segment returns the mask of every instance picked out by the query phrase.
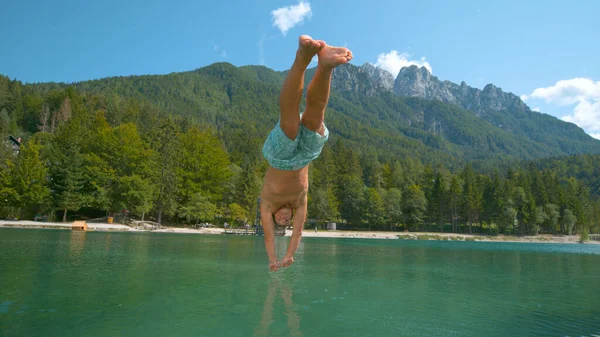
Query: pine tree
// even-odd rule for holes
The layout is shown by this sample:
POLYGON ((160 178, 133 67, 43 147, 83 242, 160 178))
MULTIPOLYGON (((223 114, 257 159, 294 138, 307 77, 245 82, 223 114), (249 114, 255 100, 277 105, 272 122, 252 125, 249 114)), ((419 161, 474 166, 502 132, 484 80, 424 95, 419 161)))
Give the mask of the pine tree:
POLYGON ((0 136, 3 142, 6 140, 10 132, 10 127, 11 121, 8 112, 4 107, 0 112, 0 136))
POLYGON ((162 225, 162 219, 163 213, 173 214, 177 207, 177 177, 176 173, 180 157, 180 147, 178 143, 179 137, 177 127, 172 119, 165 119, 149 134, 150 147, 154 150, 155 156, 153 159, 153 175, 155 179, 157 194, 156 208, 157 212, 157 222, 162 225))
POLYGON ((418 228, 423 222, 423 218, 427 205, 427 201, 424 193, 418 185, 414 184, 409 186, 403 195, 403 211, 404 217, 406 222, 409 226, 418 228))
POLYGON ((443 228, 445 211, 445 202, 447 193, 445 189, 445 183, 443 177, 439 171, 438 171, 436 175, 430 198, 429 197, 430 202, 428 203, 429 213, 433 222, 434 222, 440 227, 440 231, 443 232, 443 228))
POLYGON ((335 220, 339 215, 337 209, 338 205, 332 189, 328 189, 324 186, 315 185, 313 188, 312 186, 309 193, 308 208, 308 217, 322 223, 335 220))
POLYGON ((392 230, 401 223, 403 215, 402 210, 403 205, 402 202, 402 194, 399 188, 391 188, 387 190, 383 197, 383 202, 386 221, 388 223, 390 230, 392 230))
POLYGON ((362 210, 362 206, 364 202, 364 185, 360 176, 354 175, 350 176, 346 175, 346 179, 340 179, 341 181, 337 186, 337 197, 340 202, 339 211, 341 218, 353 226, 358 226, 361 224, 362 210))
POLYGON ((460 215, 459 211, 460 207, 460 201, 462 193, 462 186, 457 175, 453 175, 451 179, 450 186, 449 194, 450 206, 450 211, 452 223, 452 232, 455 233, 459 230, 459 223, 460 215))
POLYGON ((56 207, 63 211, 62 221, 67 222, 67 213, 69 210, 76 211, 80 208, 85 205, 88 200, 87 196, 82 192, 85 182, 84 169, 85 169, 83 157, 81 153, 78 145, 71 143, 61 144, 61 149, 56 149, 54 153, 54 157, 50 162, 50 170, 52 178, 51 183, 51 187, 56 207))
POLYGON ((50 194, 47 178, 48 172, 45 164, 40 157, 40 150, 41 146, 37 144, 32 140, 27 143, 20 153, 15 166, 11 173, 12 186, 18 197, 17 202, 14 206, 20 209, 22 216, 24 210, 32 207, 36 208, 46 202, 50 194))
POLYGON ((383 225, 385 219, 384 216, 384 206, 382 197, 378 190, 372 187, 365 189, 365 193, 363 210, 363 218, 369 226, 369 230, 373 226, 379 226, 383 225))

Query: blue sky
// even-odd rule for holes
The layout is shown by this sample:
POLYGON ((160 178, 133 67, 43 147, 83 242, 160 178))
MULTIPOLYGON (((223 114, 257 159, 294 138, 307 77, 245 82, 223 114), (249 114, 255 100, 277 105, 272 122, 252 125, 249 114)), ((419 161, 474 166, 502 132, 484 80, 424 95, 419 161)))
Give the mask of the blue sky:
POLYGON ((7 1, 2 5, 0 73, 25 82, 70 82, 120 75, 163 74, 194 69, 224 60, 238 66, 261 64, 277 70, 288 69, 293 59, 298 35, 305 33, 334 45, 345 45, 353 51, 355 65, 371 62, 395 73, 403 64, 427 65, 438 78, 459 83, 464 80, 470 85, 479 88, 491 83, 523 97, 531 107, 579 125, 590 134, 600 138, 600 54, 598 14, 600 10, 600 0, 558 1, 482 1, 315 0, 147 1, 76 1, 72 0, 42 1, 7 1))

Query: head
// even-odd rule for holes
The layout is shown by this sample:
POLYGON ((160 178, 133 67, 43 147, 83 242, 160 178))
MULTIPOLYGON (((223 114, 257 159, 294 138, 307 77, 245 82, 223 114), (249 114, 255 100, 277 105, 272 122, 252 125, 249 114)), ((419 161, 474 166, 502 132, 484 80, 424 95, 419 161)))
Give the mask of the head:
POLYGON ((281 226, 288 226, 291 224, 293 215, 292 208, 288 206, 283 206, 273 214, 274 221, 276 225, 281 226))

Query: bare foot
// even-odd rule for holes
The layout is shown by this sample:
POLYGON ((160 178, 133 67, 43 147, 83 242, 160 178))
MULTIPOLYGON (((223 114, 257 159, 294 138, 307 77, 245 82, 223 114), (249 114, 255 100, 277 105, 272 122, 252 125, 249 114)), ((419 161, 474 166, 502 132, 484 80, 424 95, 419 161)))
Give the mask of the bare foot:
POLYGON ((353 57, 352 52, 348 48, 342 47, 325 46, 318 54, 319 62, 319 66, 327 68, 334 68, 339 65, 348 63, 353 57))
POLYGON ((316 40, 312 39, 309 35, 301 35, 299 38, 299 45, 297 53, 297 57, 308 64, 316 54, 320 52, 325 46, 325 41, 316 40))

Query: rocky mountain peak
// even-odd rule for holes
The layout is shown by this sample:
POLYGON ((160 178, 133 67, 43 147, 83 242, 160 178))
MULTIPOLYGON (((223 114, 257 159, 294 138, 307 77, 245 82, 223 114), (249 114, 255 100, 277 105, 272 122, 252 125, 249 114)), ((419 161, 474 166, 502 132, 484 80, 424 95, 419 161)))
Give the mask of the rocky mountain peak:
POLYGON ((374 82, 374 85, 386 91, 393 91, 394 82, 394 78, 392 74, 385 70, 375 66, 368 62, 359 67, 359 71, 361 71, 371 78, 374 82))
POLYGON ((392 92, 394 85, 394 77, 388 72, 369 63, 366 63, 361 66, 357 66, 350 64, 343 65, 336 68, 331 85, 338 90, 353 91, 363 93, 369 95, 373 95, 380 91, 392 92))
POLYGON ((366 63, 360 66, 349 64, 338 67, 334 73, 332 85, 337 90, 358 92, 372 96, 380 92, 392 92, 400 96, 418 97, 430 100, 437 100, 447 103, 458 105, 497 125, 503 124, 500 121, 496 122, 492 116, 494 111, 510 110, 516 113, 531 113, 530 109, 514 94, 505 92, 500 88, 492 84, 486 85, 483 90, 471 87, 463 80, 460 85, 447 80, 442 81, 432 74, 427 68, 414 65, 401 68, 396 78, 390 73, 370 63, 366 63))
POLYGON ((510 108, 518 108, 522 110, 528 109, 526 105, 521 101, 519 97, 511 93, 506 93, 499 88, 491 84, 486 85, 483 90, 470 87, 463 80, 460 85, 447 81, 441 81, 430 73, 425 67, 418 67, 414 65, 401 69, 395 81, 394 90, 395 93, 403 96, 413 96, 428 99, 439 100, 446 103, 457 104, 468 110, 475 112, 479 116, 486 115, 486 111, 492 110, 499 111, 510 108))

